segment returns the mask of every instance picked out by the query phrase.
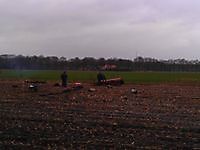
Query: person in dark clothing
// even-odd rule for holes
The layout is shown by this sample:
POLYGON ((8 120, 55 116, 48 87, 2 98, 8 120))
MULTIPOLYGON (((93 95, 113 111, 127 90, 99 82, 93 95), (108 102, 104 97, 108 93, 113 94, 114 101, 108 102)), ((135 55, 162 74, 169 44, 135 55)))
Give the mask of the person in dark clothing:
POLYGON ((62 85, 64 87, 68 86, 67 85, 67 82, 68 76, 65 70, 61 75, 62 85))
POLYGON ((98 85, 101 85, 106 79, 105 75, 101 72, 100 71, 97 75, 98 85))

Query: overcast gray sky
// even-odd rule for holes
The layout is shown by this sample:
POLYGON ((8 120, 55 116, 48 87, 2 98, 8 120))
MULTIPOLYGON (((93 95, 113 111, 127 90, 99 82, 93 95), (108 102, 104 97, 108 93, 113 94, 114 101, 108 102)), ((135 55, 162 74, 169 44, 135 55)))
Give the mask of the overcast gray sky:
POLYGON ((68 58, 75 57, 81 57, 92 56, 97 58, 102 57, 133 58, 138 55, 163 59, 177 58, 196 59, 200 58, 200 0, 0 0, 0 50, 1 54, 43 55, 48 56, 53 55, 60 56, 64 56, 68 58))

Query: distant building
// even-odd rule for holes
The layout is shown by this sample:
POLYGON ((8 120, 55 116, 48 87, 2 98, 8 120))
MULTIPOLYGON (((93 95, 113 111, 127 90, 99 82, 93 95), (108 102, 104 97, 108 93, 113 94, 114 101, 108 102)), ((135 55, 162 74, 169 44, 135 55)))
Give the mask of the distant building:
POLYGON ((110 64, 106 64, 100 68, 103 70, 114 70, 118 67, 116 65, 110 64))
POLYGON ((16 58, 16 55, 8 54, 3 54, 5 55, 0 55, 0 58, 9 59, 16 58))

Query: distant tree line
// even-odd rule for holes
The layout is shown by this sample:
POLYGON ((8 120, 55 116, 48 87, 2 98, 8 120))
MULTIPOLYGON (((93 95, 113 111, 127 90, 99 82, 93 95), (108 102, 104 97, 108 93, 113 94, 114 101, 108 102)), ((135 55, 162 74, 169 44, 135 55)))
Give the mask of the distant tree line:
POLYGON ((16 55, 18 56, 12 55, 0 55, 0 69, 7 69, 36 70, 103 70, 126 71, 176 71, 195 72, 200 71, 200 62, 197 60, 188 61, 184 59, 168 60, 159 60, 151 58, 148 58, 138 57, 133 60, 124 59, 112 58, 107 59, 103 58, 96 59, 92 57, 86 57, 81 59, 77 57, 76 58, 68 59, 64 58, 66 57, 60 57, 60 58, 53 56, 49 57, 39 56, 28 56, 16 55))

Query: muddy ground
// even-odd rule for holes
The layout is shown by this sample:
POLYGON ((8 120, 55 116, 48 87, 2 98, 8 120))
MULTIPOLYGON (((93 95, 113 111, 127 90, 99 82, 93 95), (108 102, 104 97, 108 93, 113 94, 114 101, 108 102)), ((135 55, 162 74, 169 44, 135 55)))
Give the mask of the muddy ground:
POLYGON ((54 83, 50 82, 45 84, 39 84, 36 92, 28 88, 30 84, 23 81, 0 81, 0 149, 93 149, 200 149, 200 85, 194 84, 127 84, 120 86, 107 87, 103 86, 97 86, 90 84, 83 84, 84 88, 79 90, 68 92, 61 87, 54 86, 54 83), (132 87, 137 90, 137 94, 131 92, 132 87), (89 91, 90 88, 95 88, 97 91, 89 91))

